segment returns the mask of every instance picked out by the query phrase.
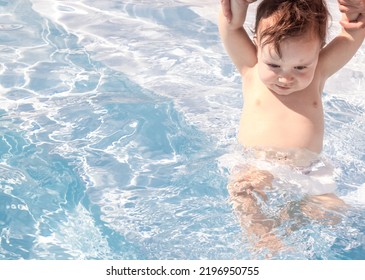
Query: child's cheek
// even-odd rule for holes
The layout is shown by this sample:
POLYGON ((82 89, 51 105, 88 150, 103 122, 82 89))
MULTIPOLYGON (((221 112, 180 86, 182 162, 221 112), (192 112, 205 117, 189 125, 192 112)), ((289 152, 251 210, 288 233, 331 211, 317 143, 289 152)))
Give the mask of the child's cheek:
POLYGON ((297 79, 298 80, 302 82, 300 83, 302 83, 304 87, 309 86, 309 84, 313 81, 314 73, 315 72, 308 72, 298 76, 297 79))
POLYGON ((265 66, 262 66, 258 68, 258 74, 261 81, 265 84, 270 84, 276 81, 276 76, 277 76, 275 72, 269 69, 265 66))

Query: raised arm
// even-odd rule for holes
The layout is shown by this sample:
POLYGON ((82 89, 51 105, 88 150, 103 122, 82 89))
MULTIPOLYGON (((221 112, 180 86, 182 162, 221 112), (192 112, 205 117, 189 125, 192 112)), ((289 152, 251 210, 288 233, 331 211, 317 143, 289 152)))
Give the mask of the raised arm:
POLYGON ((247 69, 254 67, 257 63, 256 48, 247 33, 243 27, 245 21, 248 8, 250 1, 242 0, 231 0, 230 5, 232 12, 232 18, 230 22, 225 18, 223 8, 220 12, 219 19, 219 30, 222 41, 228 54, 232 60, 239 72, 243 75, 247 69))
MULTIPOLYGON (((365 26, 365 14, 359 13, 350 12, 346 14, 343 14, 341 22, 343 26, 341 33, 336 37, 321 51, 320 58, 321 70, 323 75, 327 78, 332 75, 344 66, 355 54, 362 44, 364 40, 365 36, 365 28, 359 28, 359 26, 365 26), (356 23, 356 27, 352 26, 349 28, 345 28, 346 24, 342 23, 356 23)), ((346 0, 343 2, 350 1, 346 0)))

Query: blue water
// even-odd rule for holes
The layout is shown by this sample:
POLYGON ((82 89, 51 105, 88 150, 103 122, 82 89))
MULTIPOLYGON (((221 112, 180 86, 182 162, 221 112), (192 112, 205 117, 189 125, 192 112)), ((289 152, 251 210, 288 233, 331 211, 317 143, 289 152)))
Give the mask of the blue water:
MULTIPOLYGON (((193 1, 102 1, 0 0, 0 259, 237 259, 264 258, 267 253, 254 252, 242 235, 242 231, 229 203, 227 188, 230 160, 241 152, 235 145, 235 137, 242 103, 239 78, 224 51, 219 40, 216 23, 217 1, 209 0, 200 5, 193 1)), ((326 135, 323 156, 332 161, 336 169, 337 194, 351 206, 338 225, 307 224, 285 238, 285 242, 291 249, 273 256, 278 259, 365 259, 365 101, 365 75, 364 45, 355 58, 328 82, 324 96, 326 135)), ((335 13, 334 0, 329 3, 335 13)))

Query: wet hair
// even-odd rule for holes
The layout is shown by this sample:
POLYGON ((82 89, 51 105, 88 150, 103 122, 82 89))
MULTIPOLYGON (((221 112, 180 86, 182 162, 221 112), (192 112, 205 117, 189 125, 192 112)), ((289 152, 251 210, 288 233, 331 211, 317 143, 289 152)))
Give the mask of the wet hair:
POLYGON ((325 0, 263 0, 258 7, 256 16, 255 29, 254 31, 256 35, 260 32, 258 38, 262 47, 268 44, 273 44, 276 52, 281 57, 280 43, 287 39, 302 36, 308 32, 311 35, 317 36, 321 43, 322 47, 325 45, 329 20, 330 16, 325 0), (263 19, 268 19, 272 20, 272 24, 264 28, 260 24, 263 19))

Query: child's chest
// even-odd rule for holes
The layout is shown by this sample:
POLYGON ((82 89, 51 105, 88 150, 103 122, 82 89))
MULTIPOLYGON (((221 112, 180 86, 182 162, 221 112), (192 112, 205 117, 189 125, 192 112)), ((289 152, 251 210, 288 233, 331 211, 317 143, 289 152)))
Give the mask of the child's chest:
POLYGON ((323 118, 323 110, 320 89, 315 80, 305 89, 285 95, 280 95, 269 89, 257 78, 252 78, 244 83, 243 87, 244 105, 244 109, 247 113, 260 115, 261 117, 276 118, 280 118, 283 122, 283 118, 300 117, 314 120, 323 118))

